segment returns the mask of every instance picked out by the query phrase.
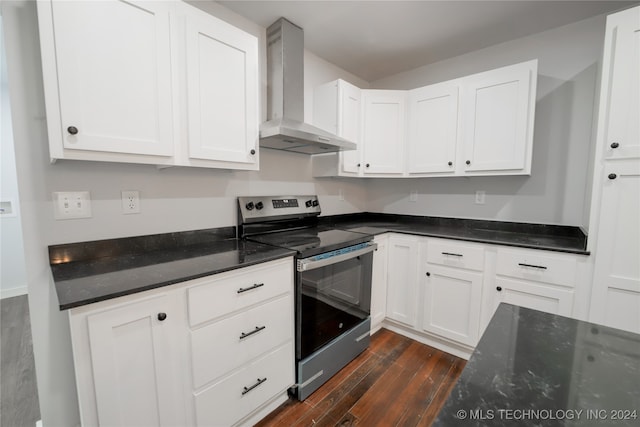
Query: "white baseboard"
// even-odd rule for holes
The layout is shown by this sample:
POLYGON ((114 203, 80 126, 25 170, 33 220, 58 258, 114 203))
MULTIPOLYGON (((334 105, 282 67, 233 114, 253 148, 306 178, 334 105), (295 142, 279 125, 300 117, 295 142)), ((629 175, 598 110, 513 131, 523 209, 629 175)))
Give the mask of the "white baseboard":
POLYGON ((24 287, 20 287, 7 289, 0 290, 0 299, 3 299, 27 294, 27 288, 25 285, 24 287))

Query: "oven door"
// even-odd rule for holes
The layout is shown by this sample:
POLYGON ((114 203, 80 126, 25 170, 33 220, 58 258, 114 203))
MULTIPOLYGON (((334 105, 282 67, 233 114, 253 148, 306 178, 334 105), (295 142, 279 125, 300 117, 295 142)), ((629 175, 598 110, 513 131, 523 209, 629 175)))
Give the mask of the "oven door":
POLYGON ((370 313, 373 252, 378 245, 368 242, 297 261, 296 302, 296 355, 298 360, 302 360, 369 317, 370 313))

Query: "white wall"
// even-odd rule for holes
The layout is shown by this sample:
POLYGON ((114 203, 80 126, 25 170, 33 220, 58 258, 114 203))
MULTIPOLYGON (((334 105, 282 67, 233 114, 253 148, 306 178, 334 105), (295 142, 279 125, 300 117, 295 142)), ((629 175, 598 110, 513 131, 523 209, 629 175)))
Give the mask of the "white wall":
MULTIPOLYGON (((363 183, 351 180, 315 180, 311 175, 310 156, 262 150, 260 172, 235 172, 190 168, 176 168, 159 170, 152 166, 73 161, 61 161, 53 165, 49 163, 36 9, 35 1, 2 1, 2 13, 5 23, 8 62, 19 187, 22 206, 28 287, 39 395, 44 426, 73 426, 79 422, 67 314, 59 311, 47 258, 47 246, 52 244, 234 225, 236 220, 235 201, 238 195, 264 194, 318 193, 325 215, 363 211, 366 205, 366 192, 363 183), (91 192, 93 217, 89 219, 54 221, 51 191, 87 190, 91 192), (140 190, 141 215, 122 215, 120 211, 120 192, 124 190, 140 190), (346 201, 340 201, 337 194, 342 188, 346 201)), ((344 78, 353 81, 352 76, 309 54, 312 59, 306 68, 310 86, 320 83, 318 79, 344 78)), ((264 39, 265 30, 213 3, 197 2, 197 5, 264 39)))
POLYGON ((403 180, 377 179, 368 182, 369 211, 452 217, 460 217, 571 225, 587 227, 590 185, 589 161, 592 150, 594 108, 604 36, 605 17, 599 16, 590 19, 487 48, 373 82, 372 88, 410 89, 536 58, 539 62, 532 171, 531 177, 490 177, 409 179, 403 180), (486 205, 474 205, 475 190, 486 190, 486 205), (418 191, 418 202, 409 202, 409 191, 418 191))
POLYGON ((11 203, 12 213, 0 216, 0 298, 6 298, 26 294, 27 288, 21 218, 20 218, 18 186, 16 173, 9 95, 4 46, 0 15, 0 152, 0 200, 11 203))

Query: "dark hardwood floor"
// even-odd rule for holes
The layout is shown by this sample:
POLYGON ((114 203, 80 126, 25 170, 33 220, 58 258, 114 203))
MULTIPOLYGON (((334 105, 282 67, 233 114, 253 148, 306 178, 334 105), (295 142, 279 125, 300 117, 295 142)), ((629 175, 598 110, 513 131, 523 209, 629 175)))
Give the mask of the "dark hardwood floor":
POLYGON ((0 427, 21 427, 25 426, 34 427, 40 418, 40 413, 32 345, 32 338, 27 297, 24 295, 0 300, 1 315, 0 320, 1 333, 0 354, 0 427))
POLYGON ((259 427, 274 426, 428 426, 432 424, 465 365, 466 361, 387 330, 383 329, 373 335, 370 347, 303 402, 290 399, 259 423, 259 427))

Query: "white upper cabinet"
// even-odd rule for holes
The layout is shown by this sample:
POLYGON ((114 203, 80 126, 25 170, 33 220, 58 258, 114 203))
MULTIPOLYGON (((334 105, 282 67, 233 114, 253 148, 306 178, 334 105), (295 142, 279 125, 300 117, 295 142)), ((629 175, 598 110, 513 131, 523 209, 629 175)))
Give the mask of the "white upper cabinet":
POLYGON ((186 15, 186 42, 189 158, 257 164, 257 152, 259 119, 258 100, 258 43, 257 38, 212 16, 194 11, 186 15))
POLYGON ((182 2, 166 2, 105 0, 99 2, 77 1, 38 1, 38 12, 50 154, 51 158, 151 164, 166 166, 193 166, 235 169, 258 169, 259 88, 258 41, 256 37, 182 2))
POLYGON ((623 158, 640 158, 640 152, 640 8, 637 7, 626 11, 609 16, 607 21, 608 31, 612 35, 607 37, 605 47, 605 57, 610 57, 616 59, 607 62, 603 68, 603 84, 601 97, 607 101, 602 104, 600 114, 604 119, 604 124, 600 130, 605 143, 605 156, 612 159, 623 158))
POLYGON ((406 91, 368 90, 363 90, 363 174, 382 175, 391 174, 402 175, 404 167, 405 124, 406 91))
POLYGON ((361 89, 343 80, 336 80, 314 88, 314 97, 313 120, 314 125, 357 144, 357 149, 322 155, 326 157, 331 157, 335 163, 335 155, 339 156, 338 160, 340 167, 337 175, 354 176, 360 173, 362 149, 360 132, 361 120, 361 89))
POLYGON ((464 101, 463 110, 464 148, 462 152, 463 169, 466 175, 525 174, 530 174, 533 136, 533 122, 535 106, 537 60, 527 62, 474 75, 463 80, 464 101))
POLYGON ((163 156, 173 156, 173 139, 171 61, 170 2, 105 1, 99 2, 54 2, 50 3, 38 2, 40 18, 53 33, 45 32, 51 39, 43 40, 43 53, 55 58, 55 64, 44 62, 55 69, 45 71, 45 83, 48 106, 56 100, 50 98, 54 89, 58 90, 58 115, 47 110, 53 158, 65 158, 63 150, 81 150, 163 156))
POLYGON ((456 148, 458 136, 458 108, 459 90, 458 84, 444 83, 429 86, 409 91, 409 100, 408 170, 408 174, 429 173, 454 174, 456 166, 456 148))

